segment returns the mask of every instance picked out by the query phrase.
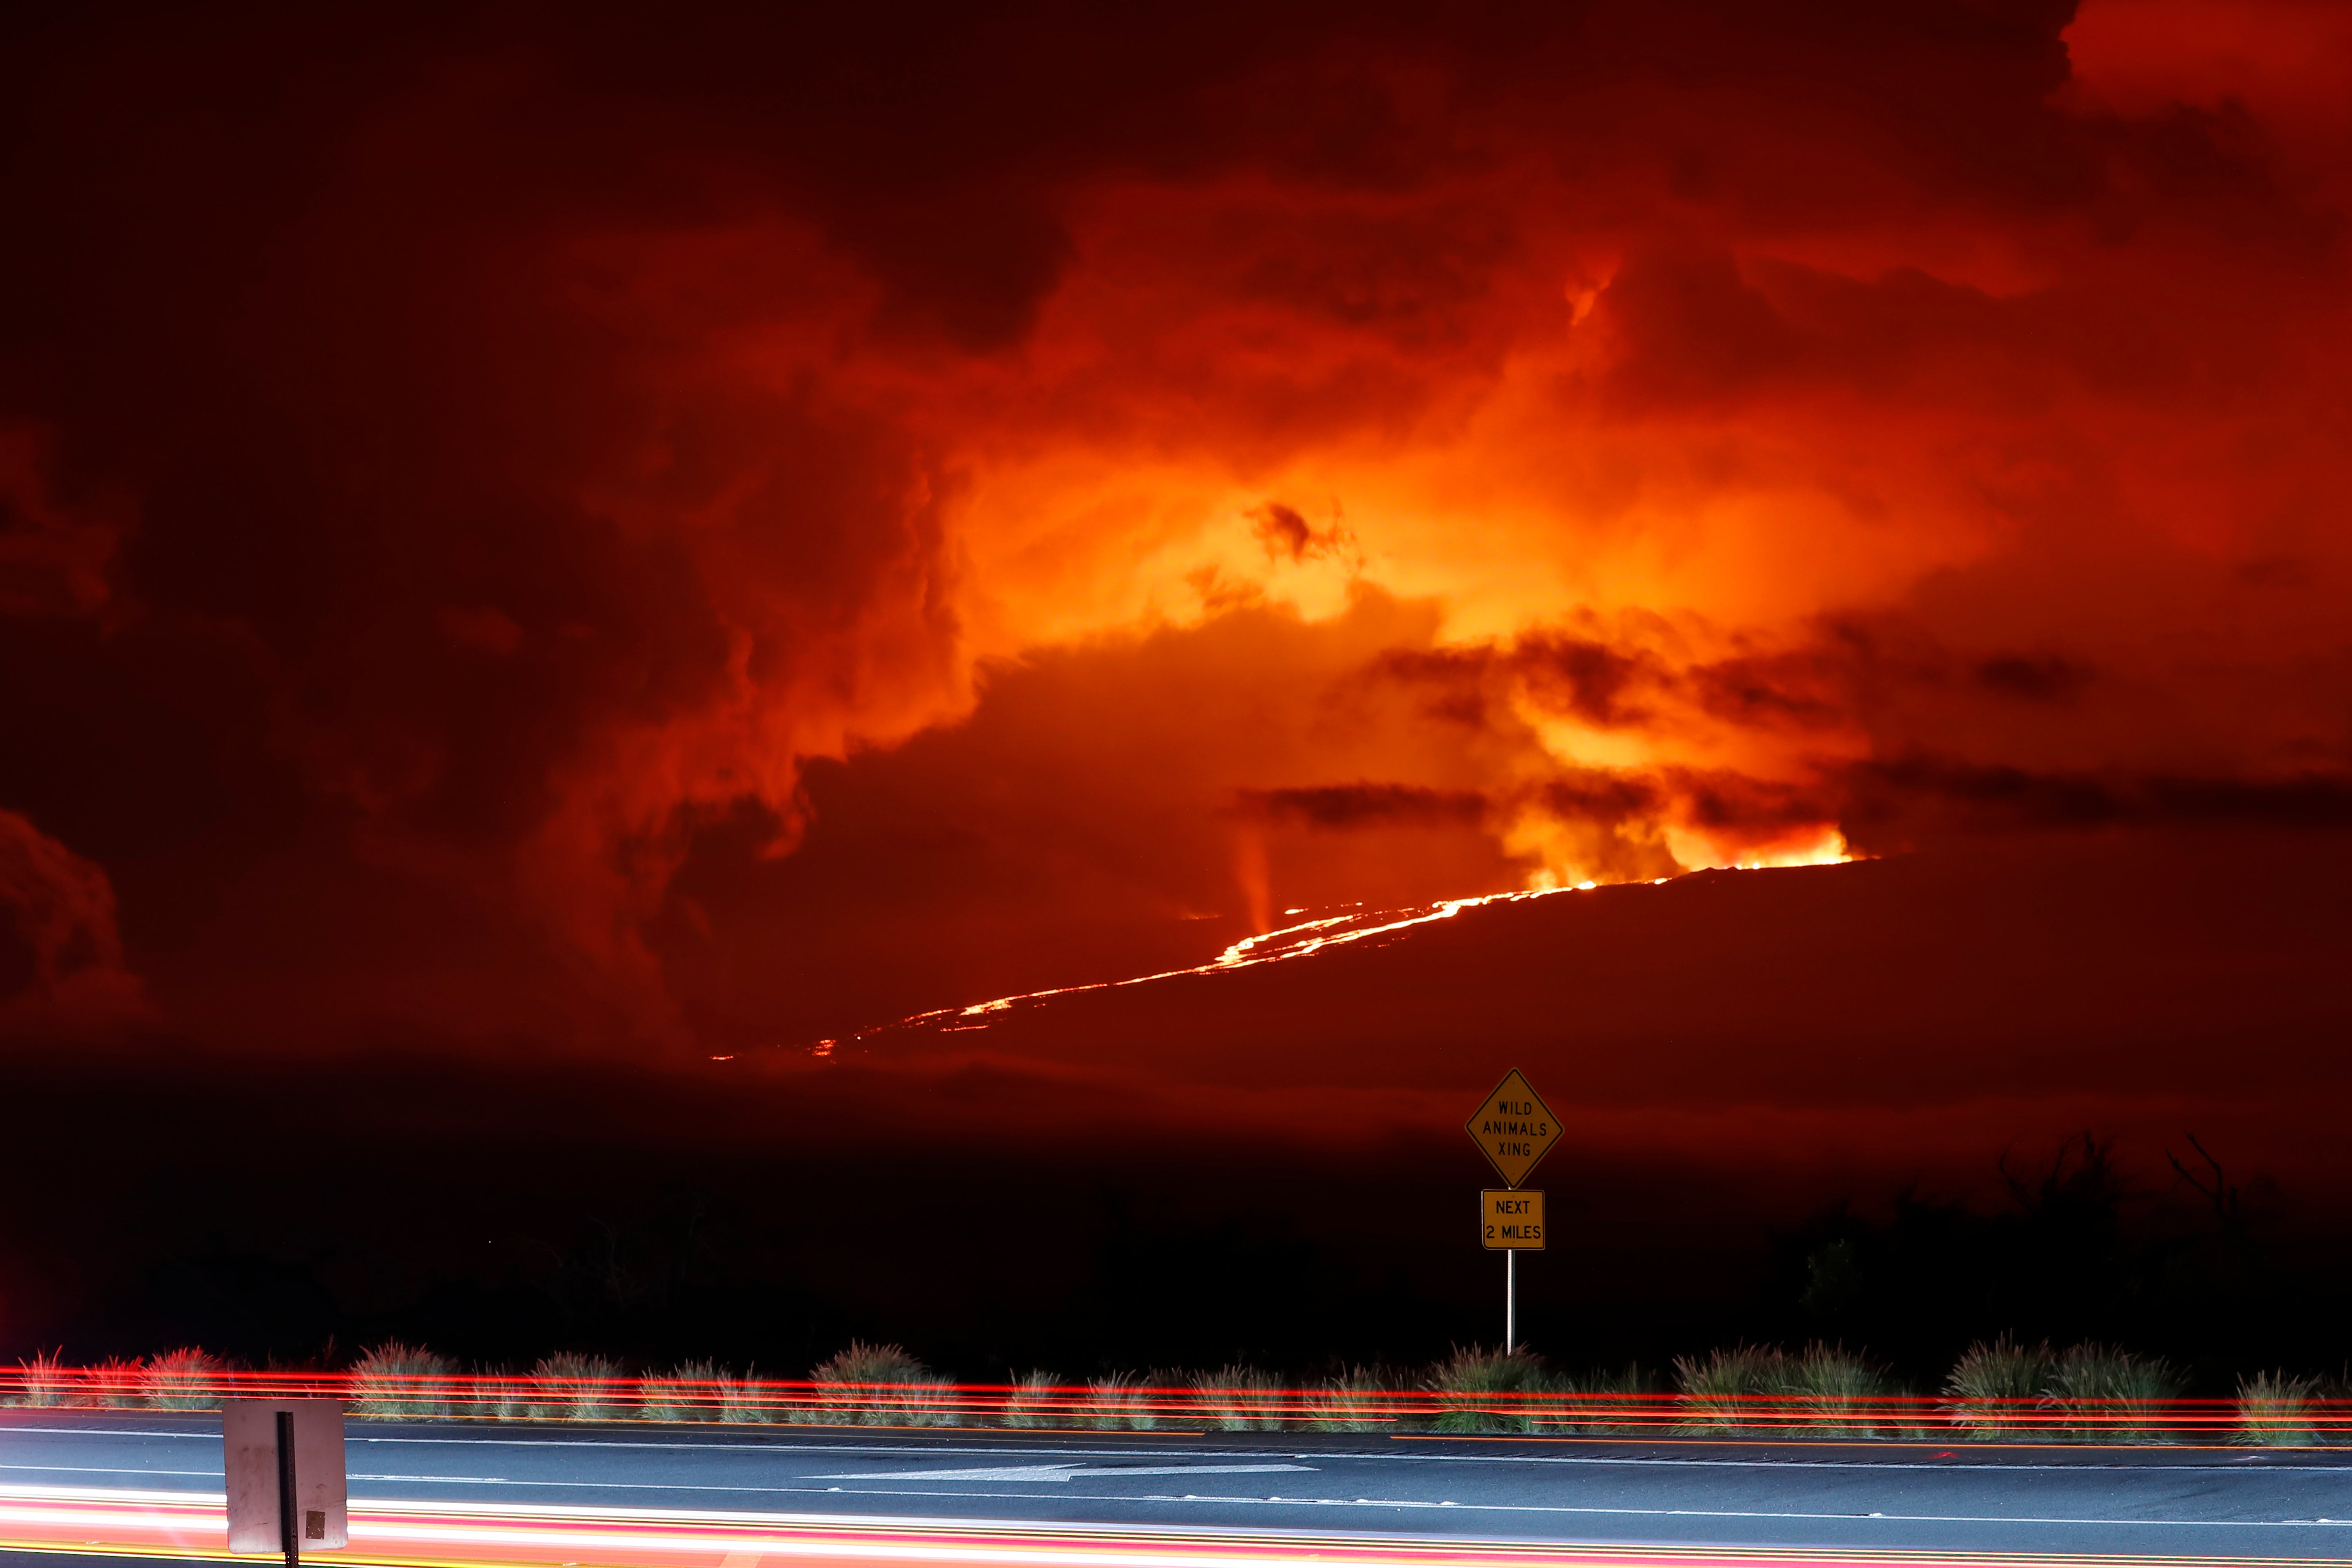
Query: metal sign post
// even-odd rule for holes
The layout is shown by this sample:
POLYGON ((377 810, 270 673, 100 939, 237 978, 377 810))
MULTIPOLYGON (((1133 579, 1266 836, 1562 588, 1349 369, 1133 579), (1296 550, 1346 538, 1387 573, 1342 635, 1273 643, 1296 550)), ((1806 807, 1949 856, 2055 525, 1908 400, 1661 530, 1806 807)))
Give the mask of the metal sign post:
POLYGON ((1482 1192, 1482 1241, 1486 1249, 1506 1251, 1506 1354, 1516 1352, 1519 1346, 1516 1308, 1516 1258, 1518 1251, 1544 1249, 1543 1195, 1539 1190, 1522 1190, 1520 1185, 1559 1137, 1559 1124, 1522 1074, 1514 1068, 1465 1126, 1507 1184, 1505 1189, 1482 1192))
POLYGON ((1506 1352, 1518 1346, 1516 1320, 1516 1258, 1517 1251, 1544 1249, 1544 1194, 1538 1189, 1487 1189, 1482 1192, 1482 1244, 1489 1250, 1505 1250, 1507 1262, 1506 1320, 1506 1352))
POLYGON ((304 1550, 333 1550, 348 1545, 348 1502, 342 1407, 333 1399, 225 1400, 222 1409, 228 1551, 232 1552, 281 1555, 289 1568, 297 1568, 304 1550))
POLYGON ((297 1466, 294 1415, 291 1411, 281 1410, 275 1413, 278 1457, 278 1491, 280 1544, 287 1568, 299 1568, 299 1541, 296 1524, 297 1500, 297 1466))

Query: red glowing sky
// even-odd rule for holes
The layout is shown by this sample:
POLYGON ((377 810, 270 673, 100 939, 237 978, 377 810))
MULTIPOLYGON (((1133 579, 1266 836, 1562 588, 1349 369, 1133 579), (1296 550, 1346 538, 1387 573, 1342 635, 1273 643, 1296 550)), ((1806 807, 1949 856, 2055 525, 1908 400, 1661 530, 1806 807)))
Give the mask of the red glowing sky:
MULTIPOLYGON (((6 47, 5 304, 0 304, 0 890, 14 914, 0 981, 6 1033, 57 1043, 130 1033, 309 1051, 391 1042, 705 1058, 808 1042, 933 1006, 1184 965, 1306 910, 1917 851, 2032 873, 2087 835, 2137 844, 2141 868, 2222 843, 2248 879, 2327 856, 2352 818, 2352 416, 2345 368, 2352 343, 2352 18, 2294 0, 1392 8, 1275 5, 623 13, 460 5, 383 25, 311 12, 19 20, 6 47)), ((1092 1042, 1095 1065, 1173 1093, 1217 1053, 1092 1042)), ((1736 940, 1645 922, 1645 952, 1704 992, 1736 940)), ((1262 1050, 1344 1079, 1355 1037, 1306 1016, 1262 1050)), ((1743 1041, 1729 1006, 1703 1029, 1717 1060, 1811 1061, 1780 1020, 1743 1041)), ((2163 1032, 2162 1010, 2124 1008, 2099 1051, 2163 1032)), ((1837 1031, 1914 1027, 1896 1003, 1837 1031)), ((2140 939, 2198 950, 2193 920, 2140 939)))

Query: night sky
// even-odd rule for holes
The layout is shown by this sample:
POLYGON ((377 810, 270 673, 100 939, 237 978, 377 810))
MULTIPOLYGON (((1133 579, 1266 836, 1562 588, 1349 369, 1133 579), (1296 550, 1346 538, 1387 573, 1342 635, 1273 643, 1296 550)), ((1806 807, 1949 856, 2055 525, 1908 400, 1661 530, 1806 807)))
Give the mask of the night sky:
MULTIPOLYGON (((1820 1331, 1754 1302, 1807 1215, 1923 1192, 1990 1215, 2079 1133, 2113 1144, 2144 1226, 2196 1209, 2166 1159, 2195 1133, 2260 1210, 2322 1227, 2352 1207, 2340 1113, 2352 1075, 2352 11, 2298 0, 1414 5, 12 7, 0 44, 0 1066, 14 1212, 0 1221, 0 1350, 230 1338, 251 1356, 397 1328, 494 1357, 551 1336, 792 1358, 857 1331, 923 1339, 971 1370, 1237 1258, 1337 1270, 1302 1299, 1362 1355, 1493 1335, 1467 1206, 1485 1172, 1459 1121, 1514 1064, 1562 1114, 1552 1221, 1607 1241, 1639 1312, 1689 1332, 1820 1331), (879 1189, 948 1193, 966 1265, 927 1319, 911 1264, 843 1215, 879 1189), (493 1267, 437 1229, 464 1193, 526 1254, 493 1267), (273 1138, 346 1168, 292 1208, 273 1200, 273 1138), (759 1281, 803 1327, 691 1331, 759 1281), (1321 1233, 1268 1215, 1320 1181, 1351 1216, 1321 1233)), ((1163 1354, 1289 1353, 1310 1334, 1233 1310, 1225 1339, 1159 1321, 1163 1354)), ((1556 1331, 1654 1354, 1555 1258, 1556 1331)))

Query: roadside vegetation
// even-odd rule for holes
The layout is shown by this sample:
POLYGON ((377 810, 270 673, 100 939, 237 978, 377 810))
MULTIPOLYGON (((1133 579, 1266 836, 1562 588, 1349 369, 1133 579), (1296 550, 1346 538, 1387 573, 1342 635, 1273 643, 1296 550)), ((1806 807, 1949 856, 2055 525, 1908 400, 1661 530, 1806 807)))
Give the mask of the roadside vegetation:
POLYGON ((1715 1352, 1704 1359, 1680 1358, 1674 1363, 1675 1382, 1690 1416, 1677 1429, 1688 1435, 1763 1436, 1798 1428, 1811 1436, 1836 1437, 1906 1437, 1924 1435, 1925 1427, 1913 1415, 1907 1393, 1874 1362, 1840 1345, 1814 1342, 1792 1353, 1778 1347, 1742 1345, 1715 1352))
MULTIPOLYGON (((770 1379, 697 1360, 661 1369, 632 1368, 604 1355, 560 1352, 522 1371, 468 1369, 425 1347, 388 1340, 338 1371, 272 1372, 267 1392, 331 1394, 363 1419, 694 1423, 1133 1431, 1391 1431, 1591 1437, 2110 1443, 2193 1442, 2294 1447, 2352 1439, 2352 1399, 2330 1381, 2273 1370, 2242 1378, 2232 1397, 2185 1398, 2186 1379, 2171 1363, 2098 1342, 2024 1344, 2005 1336, 1972 1344, 1933 1391, 1906 1387, 1871 1356, 1826 1342, 1790 1347, 1743 1343, 1675 1360, 1663 1377, 1638 1367, 1570 1373, 1528 1352, 1465 1347, 1424 1369, 1367 1365, 1305 1383, 1242 1363, 1206 1371, 1114 1372, 1078 1381, 1037 1369, 1003 1384, 961 1384, 936 1373, 900 1345, 855 1342, 798 1379, 770 1379)), ((69 1365, 59 1349, 37 1353, 0 1374, 0 1404, 39 1409, 207 1410, 240 1390, 240 1371, 196 1346, 145 1359, 69 1365)))
POLYGON ((2236 1405, 2238 1421, 2232 1440, 2251 1446, 2275 1447, 2308 1447, 2324 1439, 2315 1421, 2320 1404, 2317 1380, 2264 1371, 2241 1382, 2236 1405))
POLYGON ((366 1417, 434 1418, 456 1415, 455 1403, 447 1392, 459 1370, 452 1361, 422 1347, 413 1347, 395 1339, 365 1352, 352 1368, 352 1414, 366 1417))

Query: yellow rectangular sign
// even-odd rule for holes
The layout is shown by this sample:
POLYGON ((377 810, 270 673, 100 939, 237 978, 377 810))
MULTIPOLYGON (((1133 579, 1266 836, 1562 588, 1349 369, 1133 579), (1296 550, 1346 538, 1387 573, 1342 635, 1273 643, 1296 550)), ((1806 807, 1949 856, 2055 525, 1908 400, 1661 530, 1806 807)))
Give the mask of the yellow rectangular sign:
POLYGON ((1491 1250, 1544 1250, 1544 1195, 1541 1190, 1512 1189, 1487 1189, 1481 1193, 1483 1246, 1491 1250))

